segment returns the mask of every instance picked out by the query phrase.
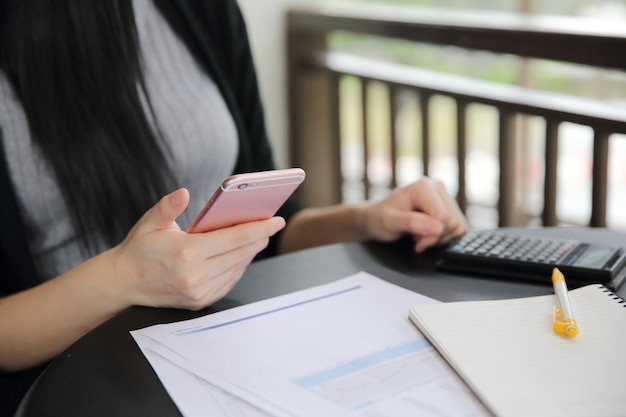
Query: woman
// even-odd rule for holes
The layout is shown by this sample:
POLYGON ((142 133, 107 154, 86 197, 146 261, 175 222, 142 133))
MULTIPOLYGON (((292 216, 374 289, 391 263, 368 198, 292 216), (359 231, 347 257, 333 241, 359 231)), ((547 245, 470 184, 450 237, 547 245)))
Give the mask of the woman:
POLYGON ((176 0, 66 0, 54 2, 43 0, 1 0, 0 5, 0 122, 3 156, 0 160, 1 225, 0 286, 0 393, 5 414, 16 405, 43 365, 87 332, 131 305, 201 309, 222 298, 238 281, 248 264, 257 256, 267 256, 331 242, 372 239, 390 242, 406 234, 414 236, 416 253, 464 234, 468 227, 458 207, 440 183, 426 178, 394 191, 382 201, 305 210, 290 200, 275 217, 203 234, 188 234, 183 231, 221 180, 232 173, 274 169, 274 164, 264 125, 262 107, 244 22, 235 0, 194 1, 176 0))

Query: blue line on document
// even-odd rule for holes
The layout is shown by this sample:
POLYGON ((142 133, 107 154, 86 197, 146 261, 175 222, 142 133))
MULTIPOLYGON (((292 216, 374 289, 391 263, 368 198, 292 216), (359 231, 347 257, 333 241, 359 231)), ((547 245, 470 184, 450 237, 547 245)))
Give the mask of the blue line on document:
POLYGON ((322 371, 293 381, 301 387, 306 388, 317 385, 342 376, 361 370, 370 366, 414 352, 431 346, 429 342, 423 338, 409 343, 386 350, 374 353, 357 359, 327 370, 322 371))
POLYGON ((201 332, 207 331, 226 326, 249 320, 282 311, 303 305, 347 293, 362 288, 362 285, 358 285, 353 287, 307 300, 304 300, 293 304, 284 306, 271 310, 258 313, 227 322, 221 323, 215 325, 184 331, 179 333, 175 333, 176 336, 184 336, 201 332))

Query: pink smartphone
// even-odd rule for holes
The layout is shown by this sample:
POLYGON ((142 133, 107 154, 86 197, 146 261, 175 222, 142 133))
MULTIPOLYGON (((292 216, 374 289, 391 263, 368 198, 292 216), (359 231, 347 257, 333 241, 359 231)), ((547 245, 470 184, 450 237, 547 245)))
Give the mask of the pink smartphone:
POLYGON ((216 191, 187 230, 191 233, 200 233, 218 229, 242 223, 270 218, 275 215, 278 210, 305 179, 305 171, 299 168, 283 169, 233 175, 222 182, 221 186, 216 191))

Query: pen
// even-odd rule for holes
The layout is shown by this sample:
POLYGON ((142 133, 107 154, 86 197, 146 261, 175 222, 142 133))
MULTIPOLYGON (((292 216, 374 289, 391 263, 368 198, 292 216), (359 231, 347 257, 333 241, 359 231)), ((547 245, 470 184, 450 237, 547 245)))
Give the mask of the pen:
POLYGON ((552 281, 557 301, 557 305, 554 309, 553 323, 555 332, 561 334, 573 337, 577 335, 579 330, 576 322, 573 316, 572 309, 569 301, 568 292, 564 276, 558 268, 553 268, 552 281))

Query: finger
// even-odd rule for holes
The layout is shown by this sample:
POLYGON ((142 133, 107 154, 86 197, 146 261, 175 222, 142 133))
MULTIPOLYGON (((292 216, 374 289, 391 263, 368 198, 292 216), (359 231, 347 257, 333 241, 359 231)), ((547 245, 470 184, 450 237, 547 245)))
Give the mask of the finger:
POLYGON ((415 246, 414 244, 414 249, 416 253, 421 253, 427 249, 436 245, 440 244, 440 241, 439 237, 428 236, 426 237, 419 237, 416 241, 415 246))
POLYGON ((190 234, 191 238, 196 239, 200 242, 197 247, 205 253, 207 258, 232 251, 239 248, 247 246, 261 239, 269 238, 285 227, 285 220, 280 217, 274 217, 270 219, 245 223, 209 232, 190 234))
MULTIPOLYGON (((455 213, 454 206, 455 208, 455 203, 452 197, 448 193, 442 181, 434 179, 429 179, 428 181, 424 181, 423 186, 427 190, 423 190, 420 197, 418 197, 423 200, 423 211, 442 221, 444 221, 450 217, 451 213, 455 213)), ((415 194, 414 197, 418 198, 415 194)))
POLYGON ((143 216, 139 223, 141 227, 148 228, 152 230, 156 230, 171 227, 174 222, 175 224, 176 219, 186 208, 189 202, 189 194, 187 190, 183 188, 181 188, 163 197, 149 210, 143 216))
POLYGON ((408 234, 416 236, 439 236, 444 230, 442 223, 434 217, 419 211, 394 210, 387 213, 384 220, 385 224, 385 229, 392 233, 391 239, 396 238, 403 234, 408 234))
POLYGON ((202 260, 200 270, 203 271, 210 271, 211 275, 221 275, 232 269, 234 267, 247 267, 252 261, 257 254, 267 247, 269 241, 269 237, 265 237, 252 242, 248 245, 237 247, 232 250, 208 257, 202 260))
POLYGON ((413 208, 424 212, 428 214, 435 215, 439 212, 442 212, 444 208, 443 203, 440 197, 441 190, 436 180, 427 177, 423 177, 409 187, 409 193, 411 204, 413 208))
POLYGON ((185 296, 181 301, 185 308, 192 308, 190 309, 202 308, 215 302, 225 296, 237 283, 258 252, 267 246, 268 238, 254 242, 251 244, 217 256, 206 260, 200 270, 208 272, 195 278, 189 279, 185 284, 186 288, 181 294, 185 296))
MULTIPOLYGON (((418 194, 422 194, 422 206, 421 210, 425 213, 430 215, 440 221, 443 227, 441 234, 440 242, 446 241, 453 237, 459 236, 465 233, 467 229, 467 224, 464 216, 454 198, 448 193, 444 184, 440 180, 432 179, 426 179, 418 184, 421 188, 418 194)), ((417 195, 413 194, 414 198, 417 195)))
POLYGON ((246 269, 247 265, 235 265, 217 276, 212 276, 200 281, 197 286, 188 296, 180 301, 178 307, 183 307, 192 310, 196 310, 201 309, 213 304, 221 299, 229 293, 236 285, 240 280, 246 269))
POLYGON ((453 232, 453 234, 465 233, 467 229, 467 224, 465 216, 461 210, 460 207, 454 198, 450 195, 442 182, 437 181, 437 186, 440 196, 447 208, 446 214, 448 213, 447 219, 444 223, 447 230, 453 232))
POLYGON ((447 243, 453 239, 461 236, 466 233, 468 227, 464 216, 454 201, 450 198, 451 203, 449 211, 450 216, 444 219, 441 224, 442 228, 442 232, 435 236, 414 236, 416 243, 414 248, 416 252, 420 253, 430 247, 447 243))

